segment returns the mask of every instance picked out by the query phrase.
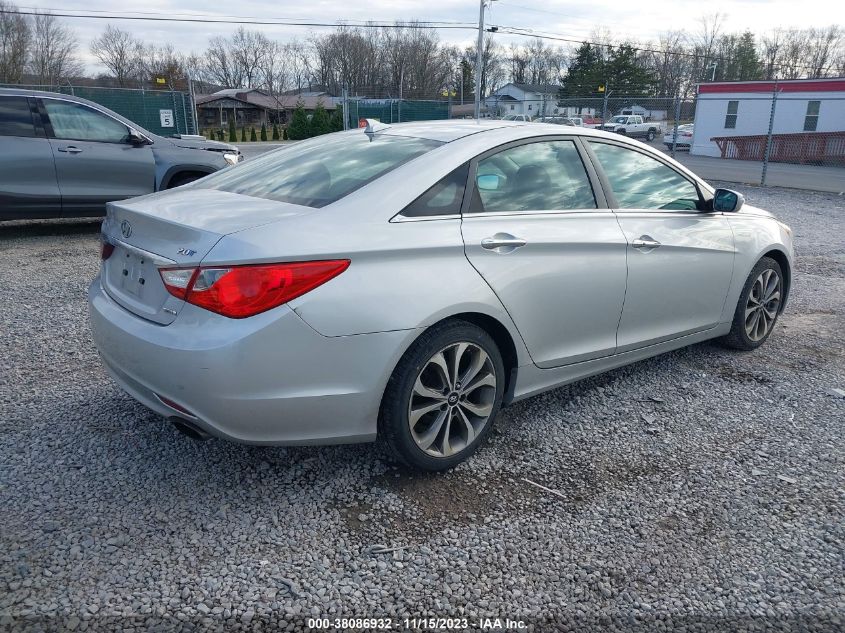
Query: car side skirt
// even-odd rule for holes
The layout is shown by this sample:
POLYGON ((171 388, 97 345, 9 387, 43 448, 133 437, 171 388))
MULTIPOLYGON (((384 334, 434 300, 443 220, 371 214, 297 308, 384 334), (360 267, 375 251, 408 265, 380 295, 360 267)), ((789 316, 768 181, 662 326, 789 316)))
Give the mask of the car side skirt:
POLYGON ((727 322, 706 330, 656 344, 603 358, 583 362, 552 369, 541 369, 532 364, 519 367, 517 374, 512 396, 508 403, 515 402, 570 383, 620 367, 700 342, 726 335, 730 331, 731 323, 727 322))

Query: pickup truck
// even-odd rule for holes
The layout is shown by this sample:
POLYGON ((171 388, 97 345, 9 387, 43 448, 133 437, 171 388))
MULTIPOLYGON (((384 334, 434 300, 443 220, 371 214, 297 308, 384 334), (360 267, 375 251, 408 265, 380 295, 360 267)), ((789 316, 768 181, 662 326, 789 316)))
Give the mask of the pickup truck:
POLYGON ((620 134, 633 137, 642 137, 650 141, 654 140, 662 131, 660 125, 655 122, 647 122, 643 120, 642 116, 636 115, 618 115, 610 119, 607 123, 597 126, 596 129, 614 132, 620 134))

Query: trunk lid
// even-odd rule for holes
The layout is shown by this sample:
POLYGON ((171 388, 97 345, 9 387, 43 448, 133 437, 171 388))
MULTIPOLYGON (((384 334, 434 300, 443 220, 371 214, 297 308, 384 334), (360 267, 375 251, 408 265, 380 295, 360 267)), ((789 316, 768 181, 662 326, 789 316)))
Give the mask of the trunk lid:
POLYGON ((103 230, 104 238, 115 246, 110 258, 102 262, 101 277, 103 288, 115 301, 134 314, 165 326, 174 321, 184 302, 168 292, 157 269, 164 267, 196 267, 222 236, 312 211, 310 208, 214 190, 189 187, 108 204, 103 230))

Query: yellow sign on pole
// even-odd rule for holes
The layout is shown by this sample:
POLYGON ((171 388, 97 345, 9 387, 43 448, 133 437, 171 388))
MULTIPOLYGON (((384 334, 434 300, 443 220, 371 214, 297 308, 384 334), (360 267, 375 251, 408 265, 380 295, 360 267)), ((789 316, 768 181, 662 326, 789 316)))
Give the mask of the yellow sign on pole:
POLYGON ((163 77, 156 77, 155 79, 155 83, 163 85, 166 84, 166 79, 163 77))
POLYGON ((599 85, 598 88, 598 92, 601 93, 605 92, 605 86, 603 85, 599 85))

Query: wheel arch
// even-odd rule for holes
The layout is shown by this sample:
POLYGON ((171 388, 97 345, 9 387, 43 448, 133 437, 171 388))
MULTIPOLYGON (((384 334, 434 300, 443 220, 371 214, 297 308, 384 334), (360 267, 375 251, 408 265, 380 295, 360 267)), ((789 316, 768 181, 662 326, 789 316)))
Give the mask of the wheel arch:
POLYGON ((173 165, 163 175, 160 181, 159 190, 164 190, 169 188, 174 181, 180 177, 188 175, 197 175, 201 177, 214 173, 216 170, 211 167, 203 165, 173 165))
POLYGON ((516 372, 519 365, 519 359, 515 342, 508 328, 497 318, 481 312, 461 312, 444 318, 431 325, 426 330, 451 320, 461 320, 472 324, 480 328, 493 338, 500 352, 505 368, 505 382, 503 400, 503 406, 508 405, 513 398, 513 392, 516 381, 516 372))
POLYGON ((792 272, 788 256, 781 250, 774 248, 764 253, 761 257, 768 257, 776 261, 780 267, 784 277, 784 300, 781 302, 780 309, 781 314, 785 307, 790 294, 792 279, 792 272))

